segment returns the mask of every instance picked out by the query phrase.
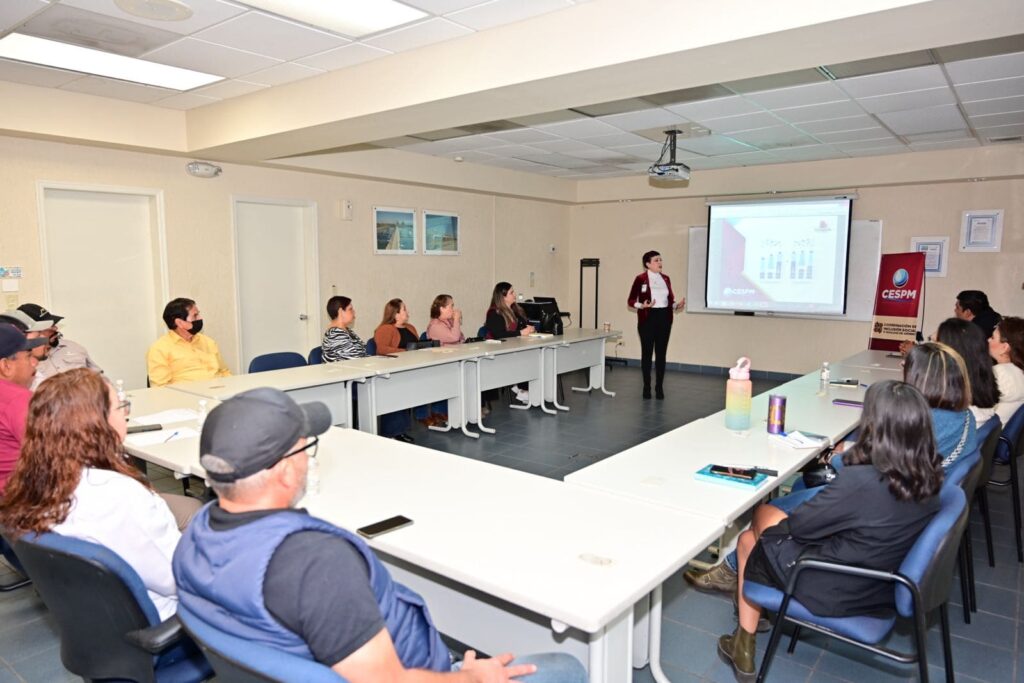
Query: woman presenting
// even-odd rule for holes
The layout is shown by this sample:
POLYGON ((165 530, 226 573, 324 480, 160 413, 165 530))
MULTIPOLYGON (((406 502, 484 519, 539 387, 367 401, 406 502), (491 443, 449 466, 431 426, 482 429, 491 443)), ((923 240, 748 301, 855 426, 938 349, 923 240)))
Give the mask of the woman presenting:
POLYGON ((656 355, 656 382, 655 389, 657 399, 664 399, 663 383, 665 370, 667 348, 671 331, 673 313, 685 307, 685 297, 676 304, 669 277, 662 273, 663 264, 661 254, 656 251, 647 251, 642 258, 645 271, 635 277, 628 299, 628 305, 636 309, 638 317, 638 331, 641 342, 641 364, 643 376, 643 399, 651 399, 651 365, 652 355, 656 355))

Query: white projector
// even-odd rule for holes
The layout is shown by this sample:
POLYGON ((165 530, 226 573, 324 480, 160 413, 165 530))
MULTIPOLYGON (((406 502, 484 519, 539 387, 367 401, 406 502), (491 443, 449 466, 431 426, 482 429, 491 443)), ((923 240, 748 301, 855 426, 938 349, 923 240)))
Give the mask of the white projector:
POLYGON ((669 181, 684 181, 690 179, 690 168, 684 164, 680 163, 671 163, 659 164, 655 163, 648 170, 649 177, 655 179, 669 181))

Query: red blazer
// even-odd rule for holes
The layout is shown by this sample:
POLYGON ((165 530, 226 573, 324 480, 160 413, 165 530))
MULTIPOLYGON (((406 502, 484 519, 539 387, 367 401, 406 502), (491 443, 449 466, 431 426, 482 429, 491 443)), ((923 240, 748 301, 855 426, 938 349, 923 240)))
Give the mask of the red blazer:
MULTIPOLYGON (((628 299, 628 305, 631 309, 636 310, 638 317, 638 325, 642 325, 646 322, 650 309, 646 308, 636 309, 635 306, 636 302, 643 303, 651 301, 651 293, 648 272, 646 269, 644 272, 636 276, 632 285, 628 299)), ((666 274, 662 273, 662 276, 668 289, 668 308, 670 311, 674 308, 675 300, 670 279, 666 274)), ((673 316, 669 316, 669 321, 671 325, 673 316)))

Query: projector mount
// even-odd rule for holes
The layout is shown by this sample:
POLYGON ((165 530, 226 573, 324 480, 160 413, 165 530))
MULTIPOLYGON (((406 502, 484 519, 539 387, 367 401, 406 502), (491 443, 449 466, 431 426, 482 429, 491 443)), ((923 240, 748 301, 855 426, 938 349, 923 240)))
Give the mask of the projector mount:
POLYGON ((648 169, 648 174, 651 179, 682 182, 690 178, 690 168, 681 162, 676 162, 676 148, 677 137, 681 131, 674 129, 664 131, 666 138, 659 157, 648 169), (666 159, 666 152, 669 157, 666 159))

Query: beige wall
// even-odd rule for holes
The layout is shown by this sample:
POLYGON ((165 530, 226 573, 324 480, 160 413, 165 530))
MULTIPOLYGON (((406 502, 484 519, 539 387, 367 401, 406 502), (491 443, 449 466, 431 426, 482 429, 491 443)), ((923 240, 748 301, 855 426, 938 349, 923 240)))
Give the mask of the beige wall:
MULTIPOLYGON (((225 164, 223 176, 205 181, 185 174, 186 159, 157 155, 0 136, 0 265, 23 266, 24 274, 19 300, 45 303, 37 202, 37 182, 42 181, 163 190, 170 296, 190 296, 200 303, 210 335, 217 339, 229 365, 237 372, 235 281, 231 217, 231 196, 314 201, 318 206, 321 300, 315 308, 323 312, 323 303, 334 291, 354 298, 359 316, 355 329, 365 337, 372 334, 386 299, 397 296, 407 300, 413 324, 424 330, 432 297, 443 291, 454 295, 467 316, 467 328, 475 330, 482 320, 494 281, 507 278, 522 292, 568 297, 567 270, 569 207, 559 204, 395 183, 361 180, 304 172, 225 164), (372 207, 376 205, 453 211, 461 215, 463 253, 460 257, 376 256, 372 254, 372 207), (342 221, 335 214, 335 202, 344 198, 354 201, 354 220, 342 221), (535 271, 535 287, 529 287, 529 271, 535 271), (556 244, 556 254, 546 253, 547 244, 556 244)), ((82 264, 82 278, 104 264, 82 264)), ((58 311, 65 316, 74 316, 74 311, 58 311)), ((141 363, 145 349, 138 349, 141 363)))
MULTIPOLYGON (((908 251, 911 235, 947 235, 952 243, 947 277, 927 279, 925 329, 930 333, 951 311, 956 292, 974 287, 986 291, 997 311, 1024 316, 1024 227, 1024 180, 1000 180, 893 186, 861 189, 854 205, 854 218, 883 220, 882 253, 908 251), (1005 209, 1003 252, 995 254, 963 254, 956 250, 962 211, 970 209, 1005 209)), ((635 315, 625 305, 632 278, 642 270, 640 255, 651 248, 662 252, 676 295, 686 293, 688 227, 707 224, 704 198, 585 204, 571 208, 571 262, 576 266, 580 257, 601 257, 600 317, 625 332, 620 356, 639 358, 639 343, 635 330, 635 315)), ((743 317, 685 313, 677 315, 668 353, 669 361, 720 366, 730 366, 739 356, 750 355, 755 369, 805 373, 823 361, 840 359, 865 348, 870 323, 743 317)), ((577 301, 578 281, 572 280, 573 302, 577 301)))

